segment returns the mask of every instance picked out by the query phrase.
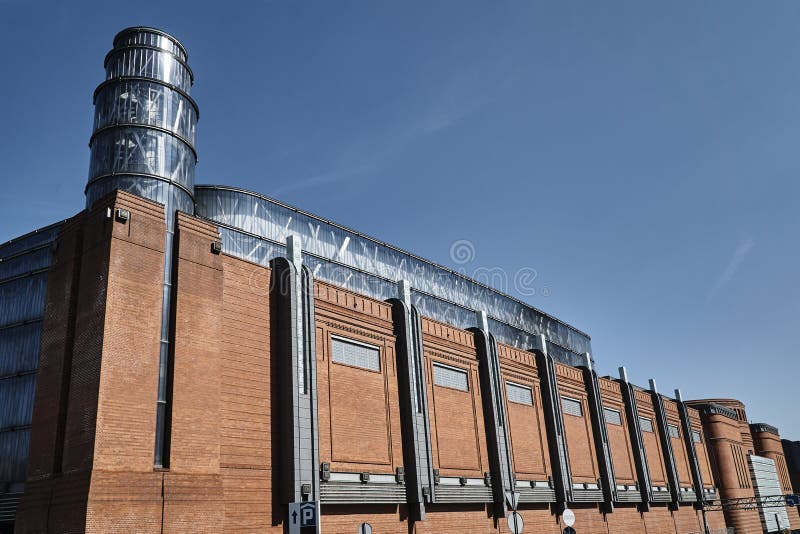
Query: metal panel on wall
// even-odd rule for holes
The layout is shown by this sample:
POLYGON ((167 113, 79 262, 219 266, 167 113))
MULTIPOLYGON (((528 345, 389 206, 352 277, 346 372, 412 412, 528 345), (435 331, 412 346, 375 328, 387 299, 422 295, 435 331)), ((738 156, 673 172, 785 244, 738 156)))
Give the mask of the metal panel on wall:
MULTIPOLYGON (((52 260, 53 244, 60 228, 58 223, 0 245, 0 501, 16 507, 17 498, 13 496, 20 493, 24 486, 30 438, 30 429, 43 314, 46 294, 47 272, 52 260)), ((1 522, 14 516, 7 513, 0 517, 1 522)))
POLYGON ((225 186, 195 186, 196 214, 220 225, 224 251, 263 265, 289 235, 300 235, 305 259, 317 278, 380 299, 396 297, 395 285, 398 280, 407 279, 413 288, 413 303, 422 314, 461 328, 474 326, 475 310, 486 310, 489 316, 489 329, 498 341, 525 349, 533 349, 535 334, 544 334, 552 345, 552 353, 560 361, 575 365, 583 353, 591 352, 590 339, 586 334, 521 301, 451 270, 367 236, 257 194, 225 186))

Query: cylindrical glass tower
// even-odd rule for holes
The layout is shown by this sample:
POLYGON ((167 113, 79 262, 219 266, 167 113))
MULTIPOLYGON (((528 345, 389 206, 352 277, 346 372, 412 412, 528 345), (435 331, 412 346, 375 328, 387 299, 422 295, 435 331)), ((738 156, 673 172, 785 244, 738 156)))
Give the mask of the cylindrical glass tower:
POLYGON ((170 319, 171 315, 174 229, 176 211, 194 212, 194 172, 197 159, 194 145, 199 109, 189 94, 194 76, 187 63, 187 51, 177 39, 159 30, 145 27, 132 27, 121 31, 115 36, 112 49, 105 58, 106 80, 97 87, 94 96, 95 109, 94 130, 90 140, 91 156, 86 196, 87 208, 113 190, 124 190, 163 204, 165 208, 166 223, 164 272, 156 435, 154 466, 167 467, 169 454, 169 436, 168 375, 170 371, 170 319))
POLYGON ((196 104, 189 95, 193 77, 184 47, 173 37, 159 30, 141 27, 122 30, 114 39, 113 48, 105 58, 106 80, 97 87, 94 96, 95 109, 94 130, 90 141, 91 155, 88 184, 86 188, 87 207, 91 207, 96 200, 116 189, 122 189, 164 204, 169 214, 177 210, 193 213, 194 170, 197 159, 194 147, 196 125, 199 112, 196 104))

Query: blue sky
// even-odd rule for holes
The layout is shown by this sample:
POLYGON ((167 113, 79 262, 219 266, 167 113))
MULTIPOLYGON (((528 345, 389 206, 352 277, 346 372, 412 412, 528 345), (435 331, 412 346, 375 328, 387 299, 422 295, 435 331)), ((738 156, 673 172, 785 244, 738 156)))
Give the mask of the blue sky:
POLYGON ((751 420, 776 424, 787 438, 800 439, 797 393, 800 368, 797 339, 800 307, 800 216, 800 5, 796 2, 611 2, 468 2, 281 2, 175 3, 139 1, 125 4, 0 0, 0 95, 6 127, 0 131, 2 175, 0 242, 80 211, 89 155, 93 89, 103 79, 102 60, 119 28, 139 24, 159 27, 176 35, 187 46, 197 82, 192 93, 199 104, 197 183, 227 183, 263 192, 468 273, 479 268, 535 271, 536 294, 519 296, 591 334, 599 372, 613 374, 624 364, 635 382, 644 385, 654 376, 663 392, 680 386, 686 398, 735 397, 746 403, 751 420), (452 243, 469 239, 476 253, 472 262, 457 264, 449 257, 452 243))

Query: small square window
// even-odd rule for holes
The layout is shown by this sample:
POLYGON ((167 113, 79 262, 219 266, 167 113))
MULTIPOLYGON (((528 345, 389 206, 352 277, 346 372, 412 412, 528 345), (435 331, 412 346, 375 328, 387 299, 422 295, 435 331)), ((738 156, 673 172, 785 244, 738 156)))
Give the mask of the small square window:
POLYGON ((569 415, 582 417, 583 415, 582 406, 580 401, 578 400, 566 397, 562 397, 562 409, 565 414, 569 415))
POLYGON ((507 389, 507 397, 509 402, 531 406, 533 406, 532 391, 530 387, 519 385, 509 382, 506 383, 507 389))
POLYGON ((604 415, 606 423, 621 426, 622 424, 621 418, 621 414, 619 411, 607 408, 604 408, 604 415))
POLYGON ((641 417, 639 418, 640 426, 642 432, 654 433, 652 422, 649 418, 645 418, 641 417))
POLYGON ((337 337, 332 339, 332 361, 373 371, 380 372, 380 352, 378 348, 368 345, 337 337))
POLYGON ((468 374, 466 370, 459 369, 438 364, 433 365, 434 384, 439 386, 446 387, 463 391, 468 391, 468 374))
POLYGON ((679 438, 680 436, 678 427, 675 425, 668 425, 668 432, 671 438, 679 438))

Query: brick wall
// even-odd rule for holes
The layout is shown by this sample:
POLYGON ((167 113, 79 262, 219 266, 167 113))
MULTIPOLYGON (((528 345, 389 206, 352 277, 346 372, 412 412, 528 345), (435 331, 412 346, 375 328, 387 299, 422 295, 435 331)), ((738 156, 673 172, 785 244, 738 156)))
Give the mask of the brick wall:
POLYGON ((631 485, 637 483, 636 468, 625 409, 620 383, 600 377, 598 381, 600 387, 602 403, 605 409, 613 410, 619 413, 620 424, 607 423, 607 430, 615 476, 617 484, 631 485))
POLYGON ((569 399, 580 402, 580 415, 574 415, 564 412, 563 418, 573 483, 596 483, 600 477, 588 403, 588 398, 581 371, 558 362, 555 366, 558 383, 558 389, 562 400, 569 399))
POLYGON ((509 383, 528 387, 531 391, 532 405, 528 405, 509 401, 506 394, 506 404, 513 461, 517 479, 522 480, 545 481, 552 475, 542 403, 541 388, 533 354, 505 345, 498 345, 500 364, 505 386, 509 383))
MULTIPOLYGON (((17 532, 283 532, 284 508, 276 497, 280 482, 271 469, 282 461, 275 443, 282 431, 275 414, 280 402, 274 385, 277 363, 271 357, 275 317, 270 312, 271 269, 210 250, 218 235, 215 226, 181 213, 177 216, 168 466, 153 469, 165 231, 162 206, 119 192, 64 226, 50 277, 27 487, 17 523, 17 532), (126 208, 132 215, 126 223, 106 218, 106 207, 126 208)), ((390 305, 318 281, 315 286, 320 461, 330 463, 332 471, 392 474, 403 462, 394 331, 390 305), (371 370, 332 359, 332 340, 338 337, 377 349, 380 367, 371 370)), ((423 344, 429 397, 433 463, 442 476, 481 478, 490 470, 476 347, 472 333, 423 317, 423 344), (466 373, 465 388, 435 383, 434 365, 466 373)), ((369 522, 377 532, 420 533, 508 532, 505 519, 495 520, 491 504, 429 504, 426 521, 410 524, 404 504, 323 505, 323 527, 326 532, 355 532, 360 523, 369 522)), ((532 353, 501 344, 498 348, 503 383, 530 388, 532 403, 506 402, 514 467, 519 480, 545 480, 552 475, 538 370, 532 353)), ((687 505, 672 513, 662 504, 643 514, 635 505, 617 505, 613 513, 604 514, 599 504, 573 504, 579 533, 681 533, 700 530, 697 512, 687 505)), ((582 415, 564 415, 573 482, 597 483, 599 472, 585 386, 579 369, 556 365, 560 395, 579 401, 582 415)), ((600 379, 603 405, 621 412, 622 426, 608 426, 617 483, 634 484, 635 472, 619 383, 600 379)), ((521 504, 527 532, 558 534, 564 526, 554 504, 521 504)), ((664 465, 656 435, 647 448, 651 465, 664 465)), ((636 396, 644 416, 654 419, 648 394, 636 396)), ((701 464, 713 486, 704 446, 700 446, 701 464)), ((722 514, 708 514, 713 528, 724 526, 722 514)), ((693 422, 699 427, 699 415, 692 409, 693 422)), ((670 423, 676 414, 668 402, 670 423)))

